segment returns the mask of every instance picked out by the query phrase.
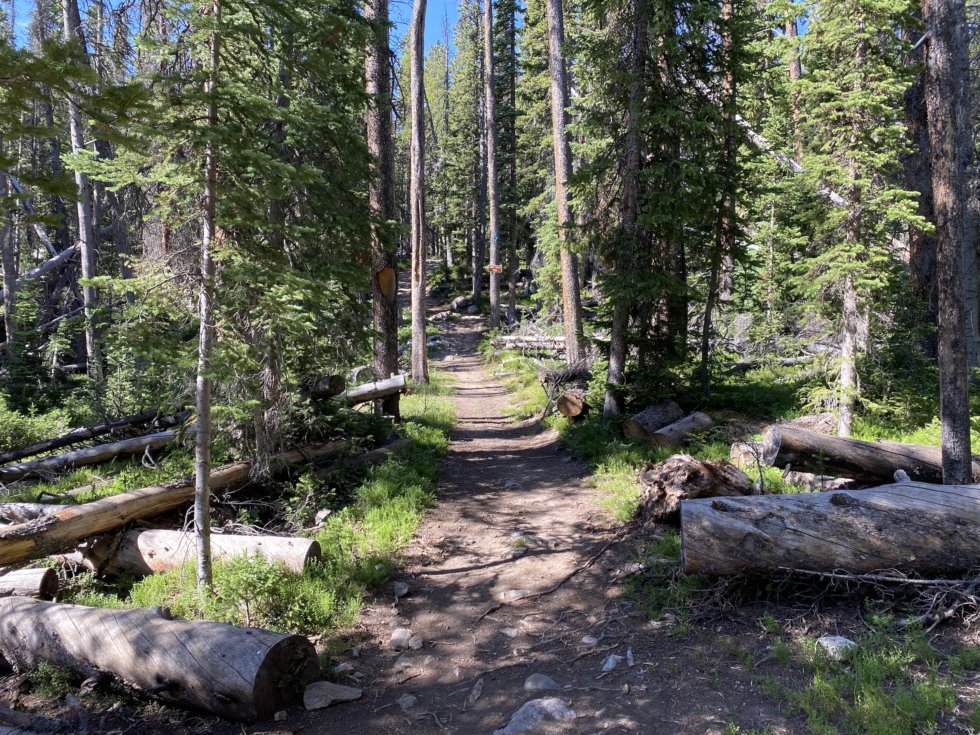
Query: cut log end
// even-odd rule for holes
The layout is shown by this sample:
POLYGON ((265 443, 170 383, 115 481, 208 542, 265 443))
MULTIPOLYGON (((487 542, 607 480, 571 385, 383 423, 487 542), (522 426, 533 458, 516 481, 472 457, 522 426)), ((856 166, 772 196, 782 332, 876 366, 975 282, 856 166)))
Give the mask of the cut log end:
POLYGON ((651 434, 649 440, 652 446, 666 448, 675 447, 684 443, 692 433, 705 430, 713 426, 714 422, 708 415, 700 412, 695 412, 688 416, 661 428, 651 434))
POLYGON ((319 676, 319 664, 312 645, 304 636, 293 635, 284 638, 273 646, 263 661, 256 674, 253 686, 253 697, 255 712, 254 719, 259 720, 269 719, 282 708, 301 700, 304 687, 319 676), (315 655, 310 656, 311 649, 315 655))
POLYGON ((574 419, 583 417, 588 411, 589 407, 586 401, 586 394, 584 390, 577 389, 573 389, 564 392, 557 400, 557 408, 560 413, 567 418, 574 419))
POLYGON ((53 568, 29 568, 12 570, 0 577, 0 596, 17 596, 32 597, 42 600, 53 600, 59 591, 59 582, 57 574, 53 568))

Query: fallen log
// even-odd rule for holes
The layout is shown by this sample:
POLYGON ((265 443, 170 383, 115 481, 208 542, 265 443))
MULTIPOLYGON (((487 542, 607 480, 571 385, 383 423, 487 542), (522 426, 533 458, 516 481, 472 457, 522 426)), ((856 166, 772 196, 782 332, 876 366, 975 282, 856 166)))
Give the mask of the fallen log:
POLYGON ((767 366, 778 367, 787 367, 812 362, 816 357, 812 355, 805 355, 791 358, 776 358, 778 359, 765 358, 749 359, 725 363, 722 365, 722 369, 731 372, 747 372, 751 370, 767 366))
POLYGON ((383 463, 395 453, 411 445, 413 441, 405 438, 401 438, 387 445, 350 457, 328 466, 317 469, 314 474, 319 479, 324 480, 339 472, 361 470, 371 466, 383 463))
MULTIPOLYGON (((133 521, 148 518, 183 507, 194 500, 194 478, 184 478, 168 485, 146 487, 88 503, 61 508, 57 512, 26 523, 0 528, 0 565, 11 564, 58 553, 75 547, 84 539, 119 528, 133 521)), ((339 455, 350 445, 346 440, 336 440, 328 443, 280 454, 273 458, 273 466, 278 468, 304 464, 339 455)), ((210 474, 210 485, 212 492, 244 484, 248 481, 252 467, 252 462, 241 462, 217 468, 210 474)))
POLYGON ((309 396, 315 399, 332 398, 342 394, 346 390, 347 382, 343 375, 330 375, 318 378, 312 385, 309 390, 309 396))
POLYGON ((20 596, 33 597, 44 600, 51 600, 56 596, 59 589, 58 577, 54 569, 47 567, 42 568, 28 568, 11 570, 0 576, 0 596, 20 596))
POLYGON ((557 336, 508 335, 510 336, 501 336, 493 338, 491 342, 492 346, 505 349, 533 349, 551 351, 560 351, 565 349, 565 337, 557 336))
POLYGON ((386 379, 365 384, 348 390, 340 395, 339 399, 349 406, 355 405, 398 393, 404 392, 406 388, 406 379, 404 374, 398 374, 386 379))
POLYGON ((682 559, 685 573, 730 574, 746 573, 765 574, 788 568, 827 572, 838 570, 853 574, 893 569, 926 574, 963 572, 980 565, 980 485, 949 486, 904 482, 863 490, 684 501, 681 506, 682 559))
MULTIPOLYGON (((18 289, 29 281, 40 277, 64 265, 78 253, 80 244, 76 243, 58 254, 42 263, 16 280, 15 284, 18 289)), ((0 299, 3 299, 3 289, 0 287, 0 299)))
POLYGON ((682 500, 710 497, 737 496, 750 494, 752 487, 750 478, 735 466, 725 461, 700 461, 688 455, 680 454, 654 465, 647 465, 638 477, 643 489, 638 513, 644 521, 667 522, 676 523, 682 500))
POLYGON ((706 414, 699 412, 695 412, 686 417, 661 428, 652 433, 649 438, 651 445, 659 447, 675 447, 685 442, 692 433, 710 428, 714 425, 713 420, 706 414))
POLYGON ((0 482, 10 482, 27 477, 41 475, 79 467, 108 462, 120 457, 141 454, 163 448, 174 441, 183 433, 190 433, 194 431, 192 426, 182 431, 171 430, 95 446, 28 462, 0 467, 0 482))
POLYGON ((649 407, 625 421, 623 425, 623 431, 626 436, 639 439, 647 439, 657 430, 684 417, 684 412, 676 402, 670 400, 649 407))
POLYGON ((34 520, 44 515, 49 515, 57 512, 60 508, 55 505, 38 503, 20 502, 13 502, 11 503, 0 503, 0 520, 9 523, 23 523, 34 520))
POLYGON ((0 464, 6 464, 31 456, 43 453, 108 434, 123 428, 151 424, 156 428, 170 428, 181 424, 190 417, 191 411, 185 411, 172 416, 161 416, 158 409, 150 409, 140 413, 90 427, 75 428, 58 437, 39 442, 23 448, 15 449, 0 453, 0 464))
POLYGON ((10 709, 6 707, 0 707, 0 723, 4 723, 0 728, 0 735, 32 735, 36 733, 61 733, 78 732, 68 721, 50 719, 35 715, 10 709))
MULTIPOLYGON (((772 457, 770 464, 779 467, 790 465, 795 469, 816 473, 843 476, 873 483, 891 481, 896 470, 904 470, 913 481, 942 483, 941 448, 884 441, 870 442, 831 436, 781 425, 769 427, 765 435, 763 453, 767 457, 772 457)), ((972 468, 974 482, 980 480, 980 462, 975 456, 972 468)))
MULTIPOLYGON (((196 557, 195 534, 163 529, 128 530, 116 544, 110 537, 105 537, 108 543, 89 544, 81 552, 82 563, 88 568, 113 575, 130 574, 142 576, 184 566, 196 557)), ((211 537, 211 549, 214 560, 225 560, 237 557, 261 555, 270 561, 283 563, 291 571, 302 574, 308 566, 320 560, 320 547, 317 541, 311 539, 273 536, 249 536, 213 533, 211 537)))
POLYGON ((172 704, 205 710, 231 720, 248 722, 267 718, 297 700, 304 684, 316 678, 319 668, 315 647, 304 637, 205 621, 171 620, 158 609, 110 609, 58 604, 11 597, 0 599, 0 654, 20 669, 31 669, 44 662, 71 670, 84 677, 108 673, 132 686, 172 704))
POLYGON ((559 412, 567 418, 574 419, 582 418, 589 411, 589 406, 586 400, 586 392, 581 389, 572 389, 564 392, 558 399, 556 404, 559 412))

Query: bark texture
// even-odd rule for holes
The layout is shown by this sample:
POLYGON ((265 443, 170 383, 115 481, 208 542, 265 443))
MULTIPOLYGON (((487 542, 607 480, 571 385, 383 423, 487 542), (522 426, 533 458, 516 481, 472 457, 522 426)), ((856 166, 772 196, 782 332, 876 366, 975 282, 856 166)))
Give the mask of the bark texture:
POLYGON ((411 224, 412 276, 411 285, 412 377, 415 382, 428 383, 426 331, 426 225, 424 195, 425 180, 424 159, 424 31, 426 8, 426 0, 414 0, 410 37, 411 41, 411 64, 410 77, 411 89, 410 214, 411 224))
POLYGON ((487 203, 489 238, 489 261, 490 269, 489 280, 490 324, 491 328, 497 328, 500 323, 500 293, 501 273, 495 270, 501 265, 497 152, 497 116, 495 62, 493 44, 493 0, 484 0, 483 41, 485 126, 487 173, 487 203))
POLYGON ((751 488, 750 478, 736 467, 725 461, 703 462, 688 455, 675 455, 660 463, 648 466, 640 473, 639 480, 643 488, 639 510, 642 519, 655 521, 676 523, 682 500, 709 497, 749 495, 751 488))
POLYGON ((692 433, 705 430, 713 426, 714 422, 708 415, 701 412, 696 412, 660 428, 650 435, 649 440, 653 446, 666 447, 675 447, 685 442, 692 433))

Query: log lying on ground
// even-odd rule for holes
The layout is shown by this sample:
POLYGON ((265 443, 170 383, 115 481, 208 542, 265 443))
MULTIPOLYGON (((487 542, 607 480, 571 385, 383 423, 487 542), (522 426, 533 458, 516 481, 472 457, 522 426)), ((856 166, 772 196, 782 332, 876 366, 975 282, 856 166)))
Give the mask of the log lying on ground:
POLYGON ((623 431, 626 436, 639 439, 649 439, 650 435, 659 429, 684 417, 684 412, 676 402, 670 400, 647 408, 624 422, 623 431))
POLYGON ((649 440, 653 446, 664 447, 675 447, 685 442, 692 433, 710 428, 715 423, 708 415, 700 412, 695 412, 686 417, 661 428, 651 434, 649 440))
POLYGON ((60 436, 25 447, 0 453, 0 464, 6 464, 31 456, 55 450, 83 441, 105 435, 122 428, 152 424, 156 428, 169 428, 182 424, 191 414, 188 410, 172 416, 161 416, 158 409, 150 409, 143 412, 94 426, 75 428, 60 436))
POLYGON ((61 509, 57 506, 48 504, 21 502, 14 502, 10 503, 0 503, 0 521, 8 523, 25 523, 36 519, 42 516, 52 514, 61 509))
MULTIPOLYGON (((764 455, 773 458, 771 464, 778 467, 790 465, 795 469, 817 473, 838 475, 870 482, 889 482, 897 470, 903 470, 915 481, 942 483, 941 448, 884 441, 872 442, 841 438, 779 425, 768 428, 764 440, 764 455)), ((980 480, 980 462, 974 457, 972 473, 974 481, 980 480)))
POLYGON ((0 467, 0 482, 9 482, 27 477, 40 475, 79 467, 108 462, 120 457, 135 455, 160 449, 175 441, 183 433, 190 433, 194 431, 193 427, 189 427, 183 432, 171 430, 94 446, 28 462, 0 467))
POLYGON ((980 485, 946 486, 912 482, 902 482, 865 490, 684 501, 681 506, 682 557, 685 573, 731 574, 746 573, 762 574, 784 569, 865 573, 891 568, 924 574, 955 573, 977 567, 980 563, 980 485))
POLYGON ((51 719, 28 713, 16 711, 5 707, 0 707, 0 731, 0 735, 32 735, 36 733, 61 733, 78 732, 68 721, 51 719))
POLYGON ((312 398, 319 399, 335 397, 342 394, 346 390, 347 382, 343 375, 330 375, 318 378, 310 387, 309 394, 312 398))
POLYGON ((766 366, 781 367, 785 367, 812 362, 816 358, 812 355, 806 355, 797 357, 772 359, 770 358, 762 358, 742 360, 733 362, 724 363, 721 369, 733 372, 745 372, 766 366))
POLYGON ((395 453, 411 445, 413 441, 409 439, 401 438, 381 447, 350 457, 328 466, 320 468, 315 471, 315 476, 319 479, 323 480, 338 472, 361 470, 371 466, 383 463, 395 453))
MULTIPOLYGON (((15 563, 53 554, 73 548, 84 539, 119 528, 133 521, 148 518, 180 508, 192 502, 194 494, 194 478, 186 478, 164 486, 151 486, 84 504, 66 507, 33 521, 0 529, 0 565, 15 563)), ((337 456, 350 446, 346 440, 336 440, 328 443, 280 454, 273 458, 273 466, 278 468, 303 464, 337 456)), ((252 462, 241 462, 217 468, 210 474, 210 485, 212 492, 244 484, 248 481, 252 466, 252 462)))
POLYGON ((510 335, 494 337, 491 343, 494 347, 505 349, 526 349, 550 351, 560 351, 565 349, 565 337, 556 336, 510 335))
POLYGON ((783 472, 783 479, 790 483, 805 486, 812 491, 823 491, 847 489, 856 489, 857 484, 855 480, 848 478, 840 478, 827 475, 822 475, 792 470, 787 470, 783 472))
POLYGON ((170 703, 205 710, 231 720, 250 721, 267 718, 297 700, 304 684, 317 677, 319 667, 315 649, 305 637, 202 621, 171 620, 161 615, 160 609, 109 609, 57 604, 12 597, 0 599, 0 652, 8 661, 25 670, 45 662, 89 676, 107 672, 134 687, 170 703))
POLYGON ((11 570, 0 576, 0 596, 20 596, 33 597, 44 600, 50 600, 55 597, 59 589, 59 583, 57 574, 53 568, 46 567, 42 568, 28 568, 11 570))
POLYGON ((386 379, 377 381, 352 388, 339 396, 340 400, 351 406, 398 393, 404 392, 406 385, 405 375, 399 374, 386 379))
MULTIPOLYGON (((117 544, 112 537, 103 537, 102 542, 87 545, 81 555, 83 564, 89 568, 110 574, 130 574, 142 576, 184 566, 196 557, 195 535, 180 531, 157 529, 133 530, 125 532, 117 544)), ((283 563, 290 571, 301 573, 320 558, 320 546, 314 539, 268 536, 248 536, 213 533, 211 537, 212 557, 217 560, 260 555, 270 561, 283 563)))
POLYGON ((639 510, 640 518, 660 522, 676 522, 682 501, 696 498, 749 495, 752 488, 750 478, 739 469, 725 461, 700 461, 688 455, 681 454, 673 456, 655 465, 648 465, 638 476, 643 489, 639 510))
POLYGON ((556 404, 559 412, 567 418, 574 419, 582 418, 588 411, 589 407, 586 401, 586 392, 581 389, 572 389, 564 392, 558 399, 556 404))

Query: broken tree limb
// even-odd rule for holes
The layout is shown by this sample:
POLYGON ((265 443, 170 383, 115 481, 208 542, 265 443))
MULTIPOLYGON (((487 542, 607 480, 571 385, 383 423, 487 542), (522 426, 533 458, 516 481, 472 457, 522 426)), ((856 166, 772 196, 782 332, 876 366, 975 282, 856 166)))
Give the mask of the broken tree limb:
MULTIPOLYGON (((897 470, 904 470, 912 480, 927 482, 942 482, 941 449, 933 447, 884 441, 870 442, 836 437, 777 424, 767 430, 763 443, 763 456, 772 457, 771 464, 778 467, 790 465, 796 469, 822 474, 850 477, 869 482, 890 482, 897 470)), ((980 462, 974 457, 973 466, 973 480, 980 480, 980 462)))
POLYGON ((362 470, 367 467, 383 463, 395 453, 411 445, 413 441, 405 438, 401 438, 381 447, 342 460, 334 464, 317 469, 314 474, 319 479, 323 480, 338 472, 362 470))
POLYGON ((392 377, 355 387, 341 394, 338 398, 349 406, 355 405, 398 393, 404 392, 406 388, 406 375, 400 374, 392 377))
POLYGON ((315 648, 305 637, 205 621, 171 620, 158 609, 114 609, 64 605, 11 597, 0 599, 0 653, 20 669, 31 669, 44 662, 69 669, 83 676, 111 674, 129 685, 173 704, 205 710, 231 720, 248 721, 263 720, 298 699, 303 685, 317 677, 319 669, 315 648))
POLYGON ((142 412, 90 427, 75 428, 57 437, 33 444, 29 446, 0 453, 0 464, 6 464, 28 457, 62 448, 77 443, 105 435, 126 427, 153 424, 154 428, 169 428, 181 424, 189 418, 191 414, 188 410, 172 416, 161 416, 158 409, 149 409, 142 412))
MULTIPOLYGON (((15 282, 18 289, 25 283, 31 280, 38 278, 63 266, 69 262, 79 252, 79 244, 76 243, 36 267, 22 276, 15 282)), ((0 289, 0 300, 3 296, 3 289, 0 289)))
POLYGON ((681 505, 682 559, 685 573, 730 574, 744 573, 763 574, 785 569, 863 573, 890 568, 921 573, 952 573, 978 567, 980 560, 980 485, 948 486, 906 482, 861 490, 684 501, 681 505))
POLYGON ((725 461, 700 461, 688 455, 680 454, 654 465, 648 465, 638 476, 643 489, 638 513, 643 520, 676 523, 682 500, 710 497, 749 495, 752 489, 750 478, 735 466, 725 461))
POLYGON ((564 392, 557 400, 557 408, 560 413, 567 418, 574 419, 582 418, 588 411, 589 407, 586 401, 586 392, 581 389, 572 389, 564 392))
MULTIPOLYGON (((31 201, 32 194, 23 186, 16 176, 6 172, 13 189, 20 199, 21 205, 28 217, 34 217, 35 213, 33 205, 31 201)), ((43 226, 37 222, 33 222, 32 226, 38 238, 51 256, 57 256, 57 251, 43 226)))
POLYGON ((685 442, 692 433, 710 428, 715 424, 708 415, 701 412, 696 412, 659 429, 651 434, 649 438, 651 445, 662 447, 675 447, 685 442))
POLYGON ((189 427, 181 431, 171 430, 95 446, 28 462, 0 467, 0 482, 10 482, 30 476, 38 476, 48 473, 90 465, 105 463, 120 457, 144 453, 162 448, 173 442, 183 433, 193 433, 193 427, 189 427))
MULTIPOLYGON (((21 562, 71 549, 87 538, 119 528, 133 521, 148 518, 183 507, 194 500, 194 478, 186 478, 167 485, 147 487, 84 504, 66 507, 33 521, 0 529, 0 565, 21 562)), ((273 458, 273 466, 278 468, 304 464, 339 455, 350 445, 346 440, 336 440, 331 442, 281 454, 273 458)), ((252 467, 252 462, 241 462, 217 468, 211 473, 209 482, 212 492, 244 484, 248 481, 252 467)))
POLYGON ((54 569, 50 567, 42 568, 28 568, 11 570, 0 576, 0 596, 21 596, 32 597, 44 600, 52 600, 56 595, 59 588, 58 576, 54 569))
MULTIPOLYGON (((184 566, 196 557, 195 535, 180 531, 157 529, 127 531, 117 544, 107 536, 108 543, 97 543, 87 546, 82 553, 83 564, 91 569, 110 574, 130 574, 142 576, 184 566)), ((320 545, 313 539, 271 536, 236 535, 213 533, 211 537, 211 548, 213 559, 218 560, 260 555, 273 562, 280 562, 291 571, 302 574, 310 564, 320 560, 320 545)))
POLYGON ((623 431, 625 436, 641 439, 649 439, 650 435, 661 428, 684 417, 684 411, 676 402, 670 400, 648 407, 624 422, 623 431))

